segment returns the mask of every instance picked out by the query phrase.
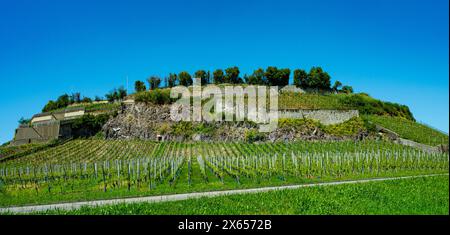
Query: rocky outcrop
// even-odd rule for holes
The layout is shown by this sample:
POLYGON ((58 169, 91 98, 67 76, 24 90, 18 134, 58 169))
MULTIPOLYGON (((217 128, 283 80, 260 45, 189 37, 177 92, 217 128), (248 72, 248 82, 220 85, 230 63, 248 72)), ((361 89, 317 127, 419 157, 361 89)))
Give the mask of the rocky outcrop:
POLYGON ((143 103, 138 103, 136 104, 122 105, 121 109, 116 117, 109 120, 103 127, 106 138, 121 139, 137 138, 142 139, 157 139, 157 134, 155 131, 159 124, 165 122, 170 122, 170 105, 164 105, 159 106, 151 105, 147 105, 143 103))
MULTIPOLYGON (((194 141, 242 141, 247 140, 249 132, 258 132, 259 126, 254 123, 248 122, 193 122, 185 123, 173 122, 170 117, 170 105, 152 105, 140 103, 123 104, 116 117, 110 119, 102 128, 107 139, 135 139, 183 141, 189 140, 194 141)), ((292 127, 287 126, 281 127, 270 133, 259 133, 262 140, 267 141, 317 140, 335 140, 364 138, 368 134, 362 132, 354 136, 334 136, 327 134, 317 126, 311 125, 300 126, 292 127)))

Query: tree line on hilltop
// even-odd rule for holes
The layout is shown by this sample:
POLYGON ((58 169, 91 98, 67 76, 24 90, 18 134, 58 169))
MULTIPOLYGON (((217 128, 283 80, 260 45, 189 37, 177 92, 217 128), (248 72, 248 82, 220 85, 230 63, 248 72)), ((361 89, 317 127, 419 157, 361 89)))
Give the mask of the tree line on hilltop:
MULTIPOLYGON (((284 86, 289 85, 291 70, 288 68, 278 68, 274 66, 270 66, 265 69, 261 68, 254 70, 252 74, 240 76, 240 69, 236 66, 224 69, 217 69, 212 72, 204 70, 197 70, 192 76, 189 72, 183 71, 178 73, 172 73, 164 77, 164 86, 169 88, 180 85, 185 86, 189 86, 193 84, 193 78, 199 78, 202 85, 211 84, 244 84, 253 85, 284 86)), ((293 85, 302 89, 349 93, 353 93, 353 88, 350 86, 344 86, 340 81, 336 81, 331 87, 331 76, 320 67, 313 67, 307 72, 302 69, 295 69, 293 72, 293 85)), ((70 95, 66 94, 61 95, 55 100, 50 100, 41 111, 48 112, 65 108, 70 105, 80 103, 91 103, 93 100, 88 97, 82 97, 79 92, 70 95)), ((128 94, 125 88, 122 86, 112 90, 105 95, 106 100, 110 102, 119 101, 123 100, 128 94)), ((162 87, 162 79, 158 76, 150 76, 147 80, 149 90, 155 90, 162 87)), ((138 93, 148 90, 145 82, 139 80, 134 83, 135 92, 138 93)), ((94 100, 98 101, 104 100, 102 97, 96 96, 94 100)))
MULTIPOLYGON (((267 69, 259 68, 253 71, 251 75, 244 74, 241 78, 239 68, 235 66, 223 70, 221 69, 217 69, 212 72, 204 70, 198 70, 192 75, 185 71, 178 73, 171 73, 164 78, 165 87, 173 87, 178 85, 189 86, 193 84, 193 78, 199 78, 202 85, 211 84, 224 84, 222 83, 233 84, 264 85, 273 86, 284 86, 289 85, 289 79, 291 74, 291 70, 287 68, 282 68, 280 69, 274 66, 269 66, 267 69)), ((336 81, 332 87, 331 84, 331 76, 320 67, 312 67, 308 73, 302 69, 297 69, 293 71, 293 85, 304 89, 308 89, 352 93, 354 89, 350 86, 342 86, 341 81, 336 81)), ((149 86, 149 90, 153 90, 160 87, 162 79, 157 76, 150 76, 147 80, 149 86)), ((147 90, 146 84, 142 81, 139 80, 135 82, 135 90, 137 93, 147 90)))

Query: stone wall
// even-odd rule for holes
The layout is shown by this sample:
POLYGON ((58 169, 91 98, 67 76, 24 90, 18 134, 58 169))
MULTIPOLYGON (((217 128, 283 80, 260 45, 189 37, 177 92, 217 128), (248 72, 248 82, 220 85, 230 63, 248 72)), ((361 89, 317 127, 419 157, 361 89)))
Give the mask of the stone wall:
POLYGON ((316 120, 325 125, 338 124, 346 121, 354 117, 360 116, 358 110, 279 110, 279 118, 286 118, 301 119, 303 118, 316 120))

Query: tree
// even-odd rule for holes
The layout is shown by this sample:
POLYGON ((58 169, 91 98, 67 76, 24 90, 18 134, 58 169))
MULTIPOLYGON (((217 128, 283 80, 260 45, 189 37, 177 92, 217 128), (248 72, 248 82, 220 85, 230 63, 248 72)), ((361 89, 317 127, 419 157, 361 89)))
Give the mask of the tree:
POLYGON ((97 102, 104 100, 100 97, 98 96, 97 96, 96 95, 94 100, 97 102))
POLYGON ((111 102, 123 100, 127 95, 127 91, 122 86, 118 88, 120 89, 114 89, 107 94, 105 96, 108 101, 111 102))
POLYGON ((277 84, 277 75, 278 71, 277 67, 270 66, 266 69, 265 74, 266 79, 267 77, 267 81, 268 85, 273 86, 277 84))
POLYGON ((195 72, 194 77, 196 78, 200 78, 201 80, 201 84, 204 85, 208 84, 208 80, 209 80, 207 77, 208 74, 207 73, 205 70, 199 70, 195 72))
POLYGON ((70 96, 66 94, 59 96, 57 100, 55 101, 50 100, 44 107, 42 111, 45 112, 47 112, 58 109, 65 108, 73 101, 72 97, 68 97, 70 96))
POLYGON ((252 75, 250 75, 246 81, 248 84, 255 85, 263 85, 267 83, 264 70, 265 69, 259 68, 256 70, 254 70, 252 75))
POLYGON ((161 79, 159 77, 155 76, 150 76, 147 80, 149 84, 149 89, 152 90, 153 90, 159 87, 161 82, 161 79))
POLYGON ((82 97, 84 98, 80 101, 83 103, 91 103, 92 101, 92 99, 88 97, 82 97))
POLYGON ((79 92, 75 92, 77 93, 73 93, 70 97, 69 102, 71 104, 75 103, 79 103, 81 101, 80 97, 80 93, 79 92))
POLYGON ((127 95, 127 93, 126 88, 125 90, 123 86, 121 86, 121 88, 120 86, 118 90, 118 94, 117 98, 120 100, 123 100, 127 95))
POLYGON ((168 79, 168 87, 170 88, 176 86, 178 78, 177 79, 177 74, 173 73, 175 74, 170 73, 168 79))
POLYGON ((335 82, 332 88, 333 91, 337 92, 339 88, 340 86, 341 88, 342 84, 340 81, 335 81, 335 82))
POLYGON ((20 125, 25 125, 29 124, 31 120, 30 119, 26 119, 23 117, 21 117, 18 122, 19 122, 20 125))
POLYGON ((328 73, 324 72, 321 67, 312 67, 308 75, 308 87, 313 88, 327 90, 331 89, 330 88, 331 83, 330 80, 330 75, 329 77, 328 73))
POLYGON ((236 84, 242 82, 242 79, 239 78, 239 74, 240 72, 238 67, 234 66, 235 67, 230 67, 225 70, 226 74, 224 80, 225 83, 229 83, 236 84))
POLYGON ((345 85, 347 86, 343 86, 341 90, 343 92, 348 94, 353 93, 353 88, 351 86, 345 85))
POLYGON ((285 86, 289 84, 290 70, 291 69, 286 68, 285 69, 281 69, 278 71, 277 78, 277 85, 280 86, 285 86))
POLYGON ((55 102, 52 100, 50 100, 44 107, 42 110, 42 112, 49 112, 49 111, 57 109, 57 105, 56 102, 55 102))
POLYGON ((117 89, 115 89, 111 91, 105 95, 106 99, 110 102, 113 102, 118 99, 118 94, 117 89))
POLYGON ((298 69, 294 70, 294 84, 295 86, 303 88, 307 88, 308 87, 308 83, 307 81, 308 75, 306 71, 302 69, 298 69))
POLYGON ((180 85, 184 86, 188 86, 192 85, 193 82, 192 79, 191 75, 187 72, 185 71, 178 73, 178 77, 180 85))
POLYGON ((144 82, 138 80, 138 81, 135 82, 135 89, 136 93, 141 92, 146 90, 146 87, 144 82))
POLYGON ((284 86, 289 84, 290 69, 287 68, 278 70, 278 68, 273 66, 269 66, 266 70, 265 75, 266 76, 268 85, 273 86, 284 86))
POLYGON ((222 69, 217 69, 213 72, 213 76, 214 82, 215 84, 219 84, 224 83, 224 73, 222 69))
POLYGON ((70 99, 68 95, 66 94, 59 96, 56 102, 56 103, 57 108, 62 108, 67 107, 70 103, 70 99))

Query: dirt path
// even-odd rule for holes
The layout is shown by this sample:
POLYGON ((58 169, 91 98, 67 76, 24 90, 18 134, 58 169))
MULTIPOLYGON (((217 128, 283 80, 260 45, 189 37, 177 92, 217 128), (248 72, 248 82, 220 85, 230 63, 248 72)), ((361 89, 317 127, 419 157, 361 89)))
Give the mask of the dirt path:
POLYGON ((212 197, 224 195, 243 194, 264 192, 277 190, 294 189, 306 187, 328 186, 335 185, 350 184, 371 182, 406 179, 413 178, 449 175, 448 173, 444 174, 435 174, 427 175, 409 176, 399 177, 381 178, 367 179, 319 183, 303 184, 299 185, 281 186, 234 190, 218 191, 192 193, 168 195, 140 197, 131 198, 115 199, 101 200, 65 203, 42 205, 28 206, 16 207, 0 208, 0 213, 4 213, 8 212, 15 213, 26 213, 38 211, 44 211, 57 209, 70 210, 78 209, 84 206, 99 206, 126 203, 155 202, 174 201, 205 197, 212 197))

